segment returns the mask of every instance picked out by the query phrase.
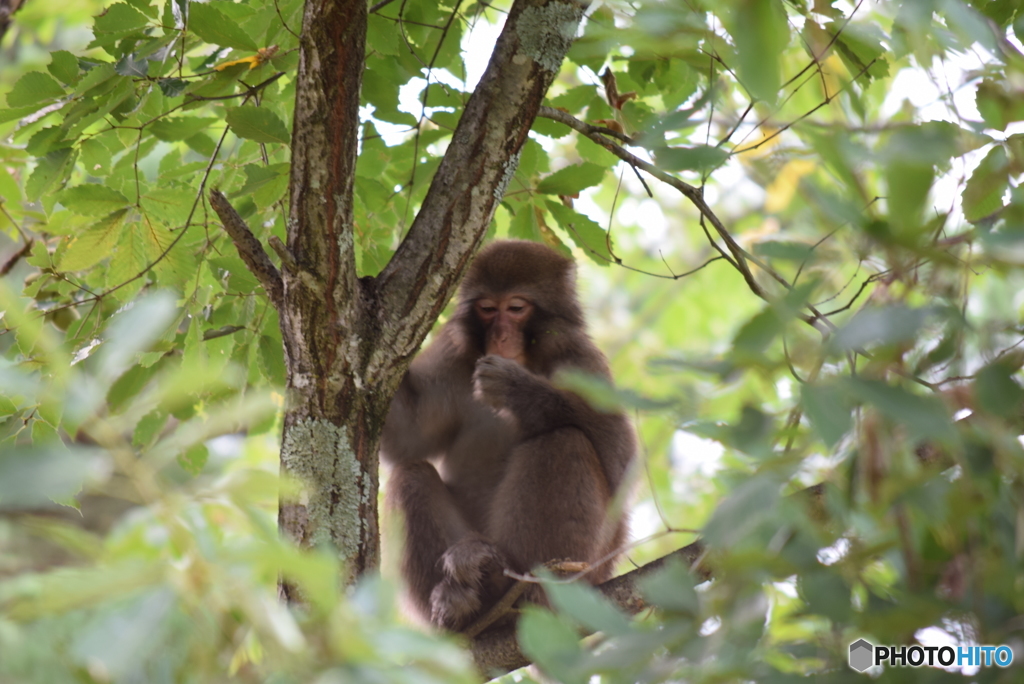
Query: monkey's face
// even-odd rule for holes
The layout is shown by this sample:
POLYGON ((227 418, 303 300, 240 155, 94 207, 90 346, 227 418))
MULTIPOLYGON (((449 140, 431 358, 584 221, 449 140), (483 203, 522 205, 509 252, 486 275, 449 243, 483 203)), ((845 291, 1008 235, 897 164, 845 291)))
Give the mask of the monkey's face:
POLYGON ((511 294, 498 297, 482 297, 474 302, 473 311, 484 330, 485 354, 491 354, 515 361, 522 365, 526 366, 526 326, 534 312, 534 306, 528 299, 519 295, 511 294))

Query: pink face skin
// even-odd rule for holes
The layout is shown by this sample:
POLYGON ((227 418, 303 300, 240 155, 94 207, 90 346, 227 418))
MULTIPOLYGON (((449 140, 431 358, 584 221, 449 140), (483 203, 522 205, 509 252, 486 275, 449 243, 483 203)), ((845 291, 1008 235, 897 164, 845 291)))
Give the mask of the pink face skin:
POLYGON ((525 366, 526 360, 524 327, 533 312, 533 305, 524 297, 512 294, 497 298, 484 298, 474 302, 474 310, 486 329, 486 353, 500 356, 517 362, 525 366))

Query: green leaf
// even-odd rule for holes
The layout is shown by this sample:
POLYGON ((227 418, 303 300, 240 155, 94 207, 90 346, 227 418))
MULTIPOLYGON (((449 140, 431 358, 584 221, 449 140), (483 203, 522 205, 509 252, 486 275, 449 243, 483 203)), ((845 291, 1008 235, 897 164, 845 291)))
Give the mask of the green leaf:
POLYGON ((186 81, 175 78, 163 78, 158 80, 158 84, 164 96, 168 98, 173 98, 181 96, 188 84, 186 81))
POLYGON ((184 225, 188 218, 196 201, 196 191, 186 186, 169 183, 166 187, 147 190, 140 198, 140 202, 145 213, 151 218, 165 225, 175 228, 184 225))
POLYGON ((286 126, 276 114, 266 107, 241 106, 228 109, 226 119, 231 129, 237 136, 263 143, 277 143, 290 144, 291 138, 286 126))
POLYGON ((202 471, 208 461, 209 453, 207 447, 203 444, 198 444, 191 447, 178 457, 178 463, 186 472, 194 476, 199 475, 202 471))
POLYGON ((142 78, 147 77, 150 63, 145 57, 139 57, 134 53, 130 53, 123 56, 115 65, 115 71, 119 74, 125 76, 142 78))
POLYGON ((1007 83, 1001 80, 984 79, 977 87, 976 96, 976 105, 987 127, 998 130, 1004 130, 1009 123, 1024 120, 1024 102, 1018 92, 1008 87, 1007 83))
POLYGON ((105 176, 109 174, 111 170, 112 160, 111 152, 105 145, 95 138, 81 141, 80 148, 80 157, 84 168, 89 175, 96 176, 105 176))
POLYGON ((799 578, 798 588, 807 603, 807 608, 811 612, 823 615, 839 624, 843 623, 848 620, 852 611, 850 589, 838 573, 830 569, 825 569, 806 574, 799 578))
MULTIPOLYGON (((58 439, 52 442, 25 447, 6 447, 0 450, 0 509, 36 506, 70 498, 79 492, 85 481, 99 478, 105 470, 106 460, 101 451, 67 447, 58 439)), ((38 425, 46 425, 37 421, 38 425)))
POLYGON ((66 132, 62 126, 49 126, 40 130, 32 136, 25 148, 28 153, 37 156, 42 156, 54 150, 71 147, 71 143, 64 138, 66 132))
POLYGON ((51 53, 51 62, 47 68, 51 75, 53 75, 57 80, 66 85, 70 85, 74 83, 78 80, 80 73, 80 69, 78 59, 72 53, 65 50, 58 50, 51 53))
POLYGON ((120 236, 124 220, 128 210, 123 209, 108 216, 94 224, 81 234, 72 238, 63 252, 58 265, 61 271, 77 271, 89 269, 103 259, 109 257, 120 236))
POLYGON ((523 612, 518 625, 518 640, 524 654, 563 684, 586 684, 588 676, 577 668, 583 654, 578 642, 579 638, 574 628, 563 619, 543 609, 529 606, 523 612))
POLYGON ((258 345, 258 362, 262 375, 271 383, 277 386, 285 386, 285 367, 282 343, 280 339, 271 337, 267 335, 260 335, 258 345))
POLYGON ((969 221, 976 222, 1003 208, 1003 197, 1009 187, 1010 163, 1003 145, 996 145, 988 153, 982 161, 975 169, 967 183, 962 195, 965 218, 969 221))
POLYGON ((886 417, 905 426, 908 430, 908 437, 913 441, 927 439, 946 441, 955 439, 956 434, 946 407, 938 397, 917 395, 899 387, 891 386, 879 381, 856 378, 849 378, 844 381, 844 385, 853 396, 876 407, 886 417))
POLYGON ((46 156, 39 159, 36 168, 32 173, 25 185, 25 191, 27 198, 33 201, 40 199, 53 184, 62 184, 72 171, 76 155, 72 148, 64 148, 49 152, 46 156))
POLYGON ((638 582, 638 587, 646 600, 664 610, 695 616, 699 615, 699 599, 695 589, 694 577, 681 558, 671 555, 655 573, 643 576, 638 582))
POLYGON ((240 26, 211 4, 190 3, 188 28, 206 42, 216 45, 235 48, 251 52, 256 52, 259 46, 240 26))
POLYGON ((561 169, 541 180, 536 187, 537 193, 572 196, 578 193, 583 189, 597 185, 602 181, 607 170, 604 166, 590 163, 583 163, 561 169))
POLYGON ((93 216, 107 215, 120 209, 125 208, 130 204, 129 200, 120 192, 104 185, 94 184, 88 184, 65 189, 58 194, 58 200, 71 211, 80 215, 93 216))
POLYGON ((734 14, 728 30, 733 37, 739 60, 737 67, 738 76, 754 98, 773 103, 781 87, 780 58, 788 43, 790 34, 785 10, 779 0, 739 0, 734 7, 734 14))
POLYGON ((212 124, 219 123, 219 119, 211 117, 164 117, 150 124, 149 129, 157 139, 168 141, 175 141, 186 140, 206 129, 212 124))
POLYGON ((603 632, 607 635, 629 634, 632 630, 630 620, 607 599, 591 586, 578 582, 571 583, 551 583, 546 585, 546 591, 554 607, 561 613, 571 618, 581 626, 595 632, 603 632))
POLYGON ((697 171, 701 173, 709 173, 723 164, 728 158, 728 152, 723 149, 706 145, 699 145, 691 147, 663 147, 655 150, 655 156, 658 167, 669 171, 688 170, 697 171))
POLYGON ((549 200, 546 204, 547 208, 554 216, 559 225, 593 262, 601 266, 607 266, 611 263, 612 257, 608 250, 608 237, 606 232, 595 222, 558 202, 549 200))
POLYGON ((116 246, 108 266, 105 285, 109 288, 118 288, 114 294, 120 301, 126 302, 132 299, 146 283, 146 278, 142 277, 144 270, 149 264, 149 242, 145 227, 141 223, 129 222, 116 246))
POLYGON ((231 196, 250 196, 259 209, 266 209, 284 197, 288 187, 289 180, 290 164, 286 163, 280 163, 267 166, 252 164, 245 165, 246 181, 244 186, 231 196))
POLYGON ((1011 420, 1019 418, 1024 407, 1024 391, 1013 376, 1017 369, 1012 364, 996 362, 984 367, 977 375, 974 388, 977 399, 978 407, 987 413, 1011 420))
POLYGON ((17 81, 12 89, 7 95, 7 103, 9 107, 22 107, 50 101, 65 96, 65 90, 54 78, 47 74, 37 71, 33 71, 25 74, 17 81))
POLYGON ((763 355, 771 344, 785 329, 786 322, 773 307, 767 306, 760 312, 747 321, 740 329, 733 340, 733 345, 735 352, 748 359, 756 362, 763 359, 763 355))
POLYGON ((801 386, 802 407, 812 426, 826 445, 832 448, 848 433, 852 426, 852 402, 845 396, 838 386, 828 383, 806 384, 801 386))
POLYGON ((858 350, 873 345, 893 345, 915 340, 922 328, 933 314, 933 309, 912 309, 903 305, 895 305, 886 307, 873 306, 862 309, 832 338, 834 348, 841 351, 858 350))
POLYGON ((112 38, 133 33, 151 23, 143 14, 133 7, 122 2, 118 2, 105 9, 96 17, 96 21, 93 25, 92 30, 97 39, 102 38, 112 38), (103 34, 114 34, 111 36, 103 36, 103 34))

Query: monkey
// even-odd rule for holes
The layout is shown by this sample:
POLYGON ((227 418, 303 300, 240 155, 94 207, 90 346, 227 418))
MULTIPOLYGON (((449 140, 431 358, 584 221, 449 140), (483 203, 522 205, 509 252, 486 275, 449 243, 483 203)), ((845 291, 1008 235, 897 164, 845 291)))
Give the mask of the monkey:
MULTIPOLYGON (((414 358, 393 399, 382 431, 381 458, 390 468, 385 499, 404 515, 406 528, 401 570, 415 612, 437 627, 460 632, 498 600, 512 583, 504 570, 523 574, 552 559, 589 562, 588 580, 595 585, 609 578, 628 529, 624 510, 613 515, 608 508, 622 488, 636 451, 634 428, 623 412, 600 412, 575 393, 560 388, 551 381, 560 370, 578 370, 612 382, 607 360, 589 337, 576 291, 574 261, 545 246, 530 241, 494 240, 477 254, 460 286, 457 307, 431 343, 414 358)), ((525 599, 543 604, 543 591, 530 589, 525 599)))

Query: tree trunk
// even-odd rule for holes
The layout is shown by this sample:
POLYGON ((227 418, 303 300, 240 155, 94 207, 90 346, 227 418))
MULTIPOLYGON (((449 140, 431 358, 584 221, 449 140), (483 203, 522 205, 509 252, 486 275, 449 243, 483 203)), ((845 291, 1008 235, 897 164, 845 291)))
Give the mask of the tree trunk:
POLYGON ((389 264, 377 278, 357 278, 354 255, 352 196, 359 129, 359 93, 364 66, 367 13, 365 0, 306 0, 296 90, 287 245, 274 245, 283 260, 280 273, 221 193, 211 193, 211 200, 241 255, 268 292, 279 313, 287 366, 287 397, 281 453, 282 473, 300 481, 300 494, 282 499, 278 523, 282 531, 302 546, 331 545, 344 561, 349 582, 379 564, 379 541, 377 504, 379 435, 390 401, 413 355, 456 288, 518 165, 518 156, 547 89, 553 81, 582 19, 584 5, 570 0, 517 0, 509 13, 487 69, 469 101, 415 221, 389 264))

